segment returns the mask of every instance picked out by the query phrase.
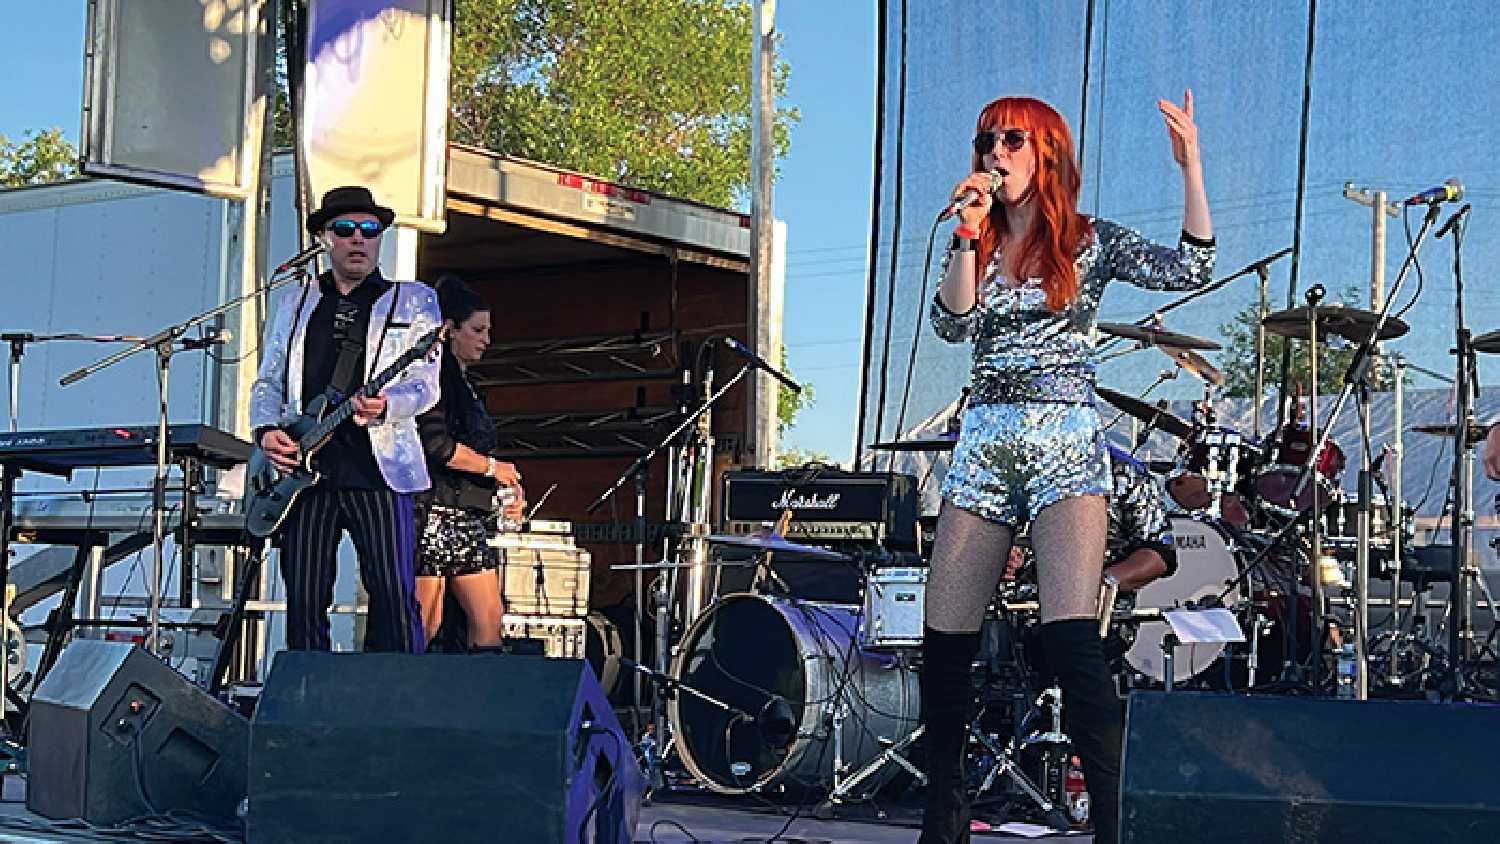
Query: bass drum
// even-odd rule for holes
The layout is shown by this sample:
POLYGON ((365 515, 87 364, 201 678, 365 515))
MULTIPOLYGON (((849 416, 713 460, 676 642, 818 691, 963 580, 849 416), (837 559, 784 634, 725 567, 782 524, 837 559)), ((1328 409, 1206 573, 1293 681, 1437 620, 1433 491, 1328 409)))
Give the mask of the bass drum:
MULTIPOLYGON (((1189 602, 1217 596, 1241 574, 1229 529, 1213 522, 1182 516, 1172 516, 1170 522, 1179 566, 1173 575, 1156 580, 1139 590, 1135 597, 1135 609, 1175 609, 1189 602)), ((1165 683, 1165 661, 1161 647, 1169 628, 1164 620, 1149 620, 1140 623, 1133 642, 1124 655, 1125 662, 1139 674, 1157 683, 1165 683)), ((1223 644, 1180 645, 1174 652, 1173 683, 1181 683, 1203 674, 1223 652, 1223 644)), ((1233 608, 1239 603, 1242 590, 1237 584, 1224 598, 1224 606, 1233 608)))
MULTIPOLYGON (((713 792, 734 795, 763 791, 782 784, 798 790, 831 787, 836 754, 851 771, 866 764, 917 726, 919 715, 918 676, 897 654, 871 653, 858 648, 859 615, 856 608, 751 594, 733 594, 720 599, 689 627, 683 638, 671 673, 684 687, 668 705, 680 756, 690 772, 713 792), (688 686, 752 716, 750 721, 717 707, 690 693, 688 686)), ((865 783, 870 791, 881 786, 891 767, 865 783)))

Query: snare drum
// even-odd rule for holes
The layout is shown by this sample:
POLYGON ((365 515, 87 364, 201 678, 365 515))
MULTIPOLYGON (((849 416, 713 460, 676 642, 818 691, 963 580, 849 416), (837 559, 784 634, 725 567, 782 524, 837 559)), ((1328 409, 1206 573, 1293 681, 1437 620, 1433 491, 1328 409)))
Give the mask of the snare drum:
POLYGON ((1259 496, 1271 504, 1279 507, 1304 511, 1311 507, 1324 508, 1332 501, 1346 463, 1344 452, 1330 439, 1313 465, 1315 474, 1299 494, 1294 496, 1298 478, 1315 443, 1316 435, 1307 426, 1288 426, 1272 433, 1265 448, 1267 464, 1256 472, 1254 487, 1259 496))
POLYGON ((876 569, 869 578, 865 591, 863 622, 858 633, 862 648, 882 648, 915 647, 922 645, 923 635, 925 592, 928 575, 928 568, 898 567, 876 569))

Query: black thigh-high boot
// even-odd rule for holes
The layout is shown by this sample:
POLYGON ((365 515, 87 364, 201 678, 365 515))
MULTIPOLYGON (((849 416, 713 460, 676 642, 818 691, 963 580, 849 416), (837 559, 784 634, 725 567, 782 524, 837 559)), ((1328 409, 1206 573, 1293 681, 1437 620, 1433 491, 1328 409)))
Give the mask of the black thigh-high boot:
POLYGON ((1119 838, 1120 771, 1123 734, 1123 713, 1116 685, 1104 661, 1097 620, 1092 619, 1070 619, 1043 624, 1040 629, 1041 643, 1049 666, 1056 674, 1063 692, 1066 731, 1082 760, 1097 844, 1115 844, 1119 838))
POLYGON ((974 716, 975 696, 970 668, 979 647, 980 633, 948 633, 926 628, 924 633, 923 662, 920 678, 921 708, 927 759, 928 782, 921 835, 917 844, 967 844, 970 840, 970 810, 963 769, 969 726, 974 716))

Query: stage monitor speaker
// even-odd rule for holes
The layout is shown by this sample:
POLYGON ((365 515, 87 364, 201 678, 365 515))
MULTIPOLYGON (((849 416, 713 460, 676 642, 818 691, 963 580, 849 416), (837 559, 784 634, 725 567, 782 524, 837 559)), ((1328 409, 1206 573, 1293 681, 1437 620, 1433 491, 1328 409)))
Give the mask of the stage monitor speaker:
POLYGON ((1362 701, 1191 693, 1136 692, 1130 699, 1122 777, 1122 842, 1212 841, 1216 844, 1279 842, 1500 841, 1500 707, 1404 701, 1362 701))
POLYGON ((581 840, 627 844, 632 840, 644 784, 632 752, 591 670, 583 660, 495 655, 282 652, 277 655, 252 723, 248 833, 250 842, 474 841, 574 844, 581 840))
POLYGON ((27 807, 50 818, 81 818, 94 824, 110 824, 152 813, 185 812, 220 821, 232 821, 245 794, 249 723, 155 657, 130 643, 77 639, 70 643, 33 695, 29 725, 27 807))
POLYGON ((248 196, 260 163, 261 139, 268 99, 262 91, 257 71, 263 61, 275 59, 267 29, 267 0, 232 2, 131 2, 127 0, 93 0, 89 5, 81 156, 84 173, 237 199, 248 196))

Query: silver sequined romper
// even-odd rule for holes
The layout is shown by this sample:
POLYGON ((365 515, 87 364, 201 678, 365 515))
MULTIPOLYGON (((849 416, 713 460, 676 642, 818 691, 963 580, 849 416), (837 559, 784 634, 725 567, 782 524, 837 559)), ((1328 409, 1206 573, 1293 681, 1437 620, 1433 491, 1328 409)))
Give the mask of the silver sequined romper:
POLYGON ((971 392, 958 443, 942 491, 947 500, 990 521, 1019 528, 1048 505, 1072 496, 1111 494, 1111 475, 1094 394, 1097 354, 1092 331, 1106 284, 1116 278, 1150 290, 1192 290, 1210 282, 1215 254, 1214 244, 1184 234, 1176 249, 1156 244, 1130 229, 1106 220, 1094 219, 1094 235, 1076 259, 1080 292, 1070 307, 1056 314, 1047 308, 1039 278, 1012 287, 996 276, 999 270, 998 253, 977 277, 984 291, 976 305, 966 314, 953 314, 934 298, 930 315, 938 336, 949 342, 973 341, 971 392))

